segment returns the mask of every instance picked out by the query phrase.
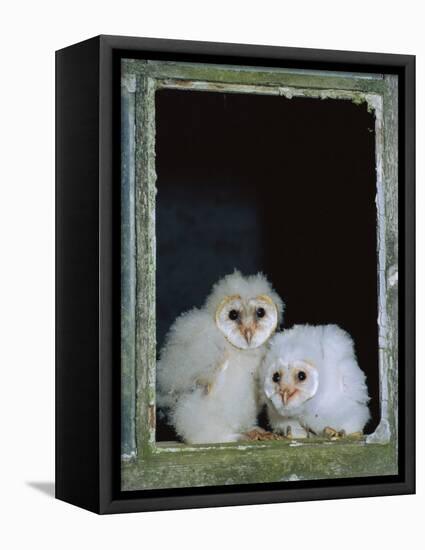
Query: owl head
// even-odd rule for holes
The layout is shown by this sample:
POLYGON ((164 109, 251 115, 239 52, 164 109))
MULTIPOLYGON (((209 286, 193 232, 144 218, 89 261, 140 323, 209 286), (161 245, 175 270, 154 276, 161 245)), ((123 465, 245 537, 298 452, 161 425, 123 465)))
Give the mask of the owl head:
POLYGON ((284 415, 297 408, 316 394, 319 384, 319 375, 316 368, 310 363, 304 360, 300 360, 288 362, 279 360, 268 366, 265 380, 264 389, 266 395, 273 403, 277 411, 284 415))
POLYGON ((243 276, 240 272, 236 271, 222 279, 215 285, 205 305, 212 315, 218 328, 230 344, 239 349, 245 350, 257 348, 266 342, 273 334, 281 320, 284 306, 280 298, 273 290, 270 284, 262 274, 243 276))
POLYGON ((266 397, 271 400, 277 411, 284 416, 288 415, 295 409, 301 406, 318 392, 319 384, 319 373, 315 365, 315 358, 308 346, 295 346, 290 331, 284 332, 275 336, 263 364, 263 386, 266 397))

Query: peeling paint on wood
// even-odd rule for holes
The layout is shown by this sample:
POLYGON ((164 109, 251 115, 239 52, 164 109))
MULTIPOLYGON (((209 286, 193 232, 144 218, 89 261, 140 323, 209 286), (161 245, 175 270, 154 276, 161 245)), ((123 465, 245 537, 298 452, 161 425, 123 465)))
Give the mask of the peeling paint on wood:
POLYGON ((373 93, 383 93, 385 85, 382 75, 374 75, 374 78, 366 78, 355 73, 340 73, 321 71, 302 71, 287 69, 256 67, 242 67, 213 64, 179 63, 173 62, 125 60, 123 66, 125 71, 129 70, 140 75, 149 76, 158 80, 164 79, 224 83, 271 86, 280 86, 314 88, 326 88, 342 90, 363 91, 373 93))
POLYGON ((134 329, 135 333, 136 409, 137 458, 122 465, 122 490, 264 482, 273 481, 397 474, 397 314, 398 273, 397 226, 398 212, 397 193, 398 147, 397 76, 366 75, 211 65, 125 60, 123 64, 123 88, 135 97, 135 183, 136 284, 134 329), (160 88, 169 88, 232 93, 269 94, 287 98, 306 97, 321 99, 339 99, 365 104, 375 117, 377 193, 376 200, 377 208, 379 307, 378 313, 381 421, 375 432, 361 441, 294 440, 211 445, 155 444, 155 376, 156 354, 155 287, 156 252, 155 233, 155 91, 160 88))
POLYGON ((155 280, 156 258, 155 225, 155 196, 156 192, 155 153, 155 83, 151 78, 137 76, 136 103, 136 263, 137 274, 136 291, 136 347, 137 409, 137 446, 140 459, 149 453, 155 439, 154 429, 149 425, 149 408, 155 406, 156 325, 155 316, 155 280))
POLYGON ((156 408, 155 405, 151 404, 150 403, 148 410, 148 423, 150 431, 154 431, 155 430, 156 420, 156 416, 155 412, 156 408))
POLYGON ((135 103, 136 77, 130 73, 122 77, 121 86, 122 109, 121 114, 121 156, 122 160, 121 169, 121 278, 122 282, 121 291, 121 452, 124 460, 128 460, 136 456, 135 423, 135 405, 136 401, 135 374, 135 293, 136 276, 135 255, 135 122, 135 103))
POLYGON ((158 80, 158 88, 176 89, 228 93, 271 95, 282 96, 288 99, 296 97, 306 97, 322 99, 338 99, 351 101, 356 104, 367 103, 369 111, 375 110, 377 113, 381 107, 381 96, 374 94, 359 91, 324 88, 326 89, 320 89, 300 87, 267 86, 250 84, 226 83, 172 79, 166 79, 162 80, 158 80))
POLYGON ((389 279, 394 272, 398 272, 398 77, 394 75, 385 76, 386 87, 384 93, 383 123, 384 127, 383 170, 385 197, 385 210, 383 214, 385 218, 385 248, 386 256, 385 271, 381 271, 383 282, 385 279, 385 301, 387 312, 386 321, 387 339, 381 369, 386 372, 387 394, 387 415, 393 438, 397 446, 398 438, 398 278, 389 285, 389 279))
POLYGON ((122 490, 131 490, 135 488, 154 488, 179 487, 273 482, 289 480, 290 476, 296 476, 300 479, 348 478, 360 476, 391 475, 395 474, 394 461, 395 450, 393 445, 374 445, 362 443, 345 443, 333 442, 312 444, 308 447, 283 445, 279 442, 267 442, 267 444, 241 452, 231 448, 227 450, 219 446, 216 450, 210 446, 197 452, 163 453, 154 455, 147 461, 122 465, 122 490))

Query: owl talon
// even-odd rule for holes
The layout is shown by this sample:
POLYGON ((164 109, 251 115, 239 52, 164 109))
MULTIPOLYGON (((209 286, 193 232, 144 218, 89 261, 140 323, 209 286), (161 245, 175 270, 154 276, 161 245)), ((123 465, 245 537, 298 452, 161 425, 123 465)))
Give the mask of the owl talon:
POLYGON ((286 438, 275 433, 269 432, 261 428, 255 428, 243 434, 249 440, 256 441, 260 441, 281 440, 286 438))
POLYGON ((323 431, 323 435, 331 440, 337 440, 342 438, 345 437, 345 430, 338 431, 330 427, 326 427, 323 431))
POLYGON ((337 440, 343 438, 356 441, 364 439, 364 435, 362 431, 353 432, 348 434, 343 430, 337 431, 332 428, 328 427, 323 430, 323 434, 331 440, 337 440))

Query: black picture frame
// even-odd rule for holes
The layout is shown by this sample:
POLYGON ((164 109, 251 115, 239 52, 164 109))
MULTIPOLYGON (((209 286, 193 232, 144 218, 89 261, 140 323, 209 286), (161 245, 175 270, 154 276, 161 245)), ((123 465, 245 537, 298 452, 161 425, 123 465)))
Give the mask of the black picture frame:
POLYGON ((187 508, 404 494, 415 493, 415 56, 336 51, 109 36, 99 36, 56 52, 56 498, 101 514, 187 508), (399 351, 399 430, 399 475, 379 478, 286 482, 285 486, 261 485, 134 491, 121 492, 120 487, 120 450, 119 390, 120 384, 119 325, 119 173, 119 61, 124 57, 242 65, 269 66, 320 70, 389 73, 399 75, 399 351))

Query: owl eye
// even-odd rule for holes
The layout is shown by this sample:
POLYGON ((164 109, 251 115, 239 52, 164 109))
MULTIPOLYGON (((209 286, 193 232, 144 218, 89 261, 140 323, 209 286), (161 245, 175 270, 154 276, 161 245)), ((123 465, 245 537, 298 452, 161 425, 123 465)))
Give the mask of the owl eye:
POLYGON ((233 320, 237 320, 239 316, 239 312, 237 310, 233 309, 231 309, 228 315, 229 319, 233 320))
POLYGON ((264 317, 266 313, 264 308, 260 307, 256 310, 256 314, 258 318, 262 318, 264 317))
POLYGON ((299 371, 297 376, 299 381, 303 381, 307 378, 307 374, 303 371, 299 371))
POLYGON ((279 372, 276 372, 274 373, 272 378, 273 382, 277 383, 279 382, 281 377, 279 372))

